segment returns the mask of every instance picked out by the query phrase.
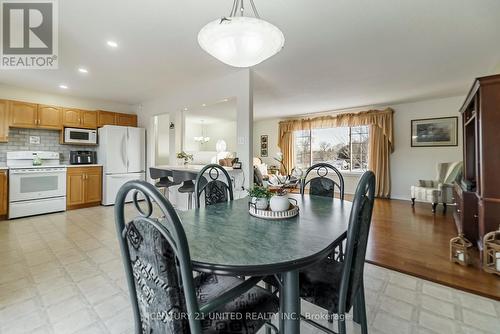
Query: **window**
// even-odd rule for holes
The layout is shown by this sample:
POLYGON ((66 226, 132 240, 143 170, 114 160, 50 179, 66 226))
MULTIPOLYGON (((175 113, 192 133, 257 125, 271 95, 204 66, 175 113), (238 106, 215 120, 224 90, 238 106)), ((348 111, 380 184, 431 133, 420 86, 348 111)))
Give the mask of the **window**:
POLYGON ((305 169, 316 163, 325 162, 331 164, 340 170, 357 172, 366 170, 368 165, 368 143, 369 131, 368 126, 360 126, 356 127, 342 127, 294 131, 295 166, 300 168, 305 169))

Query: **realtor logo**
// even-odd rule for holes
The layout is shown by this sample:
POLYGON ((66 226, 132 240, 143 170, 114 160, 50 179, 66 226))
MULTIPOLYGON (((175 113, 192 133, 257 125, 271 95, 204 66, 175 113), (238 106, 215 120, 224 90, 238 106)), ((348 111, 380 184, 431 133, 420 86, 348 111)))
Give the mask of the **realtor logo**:
POLYGON ((23 0, 0 0, 1 14, 1 62, 0 67, 3 69, 58 69, 58 33, 57 0, 23 0))

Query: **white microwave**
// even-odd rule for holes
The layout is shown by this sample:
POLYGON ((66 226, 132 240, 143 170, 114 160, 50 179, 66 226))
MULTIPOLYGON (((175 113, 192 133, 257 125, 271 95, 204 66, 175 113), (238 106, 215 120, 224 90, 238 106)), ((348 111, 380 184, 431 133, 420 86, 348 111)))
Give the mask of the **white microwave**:
POLYGON ((89 144, 97 144, 97 130, 86 129, 72 128, 64 128, 64 143, 89 144))

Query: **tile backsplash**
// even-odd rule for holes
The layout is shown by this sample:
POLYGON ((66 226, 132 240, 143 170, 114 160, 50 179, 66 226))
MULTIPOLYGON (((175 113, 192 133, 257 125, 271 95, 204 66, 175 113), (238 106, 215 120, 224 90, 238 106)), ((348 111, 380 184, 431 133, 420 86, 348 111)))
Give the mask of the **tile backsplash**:
POLYGON ((25 129, 9 128, 9 143, 0 143, 0 164, 4 164, 6 161, 6 152, 11 151, 52 151, 59 152, 61 156, 61 163, 66 165, 69 161, 69 152, 75 150, 88 150, 95 151, 97 150, 96 146, 70 145, 60 145, 60 131, 56 130, 25 129), (40 137, 40 144, 30 144, 30 136, 36 136, 40 137))

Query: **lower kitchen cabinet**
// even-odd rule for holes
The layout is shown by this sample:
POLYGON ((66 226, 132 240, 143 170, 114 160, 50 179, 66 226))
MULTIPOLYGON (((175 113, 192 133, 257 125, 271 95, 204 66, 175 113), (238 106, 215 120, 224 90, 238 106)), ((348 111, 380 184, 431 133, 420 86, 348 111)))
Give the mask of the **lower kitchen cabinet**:
POLYGON ((67 169, 67 208, 68 210, 99 205, 102 197, 102 167, 96 167, 72 167, 67 169))
POLYGON ((8 206, 8 171, 6 170, 0 170, 0 219, 4 219, 7 214, 8 206))

